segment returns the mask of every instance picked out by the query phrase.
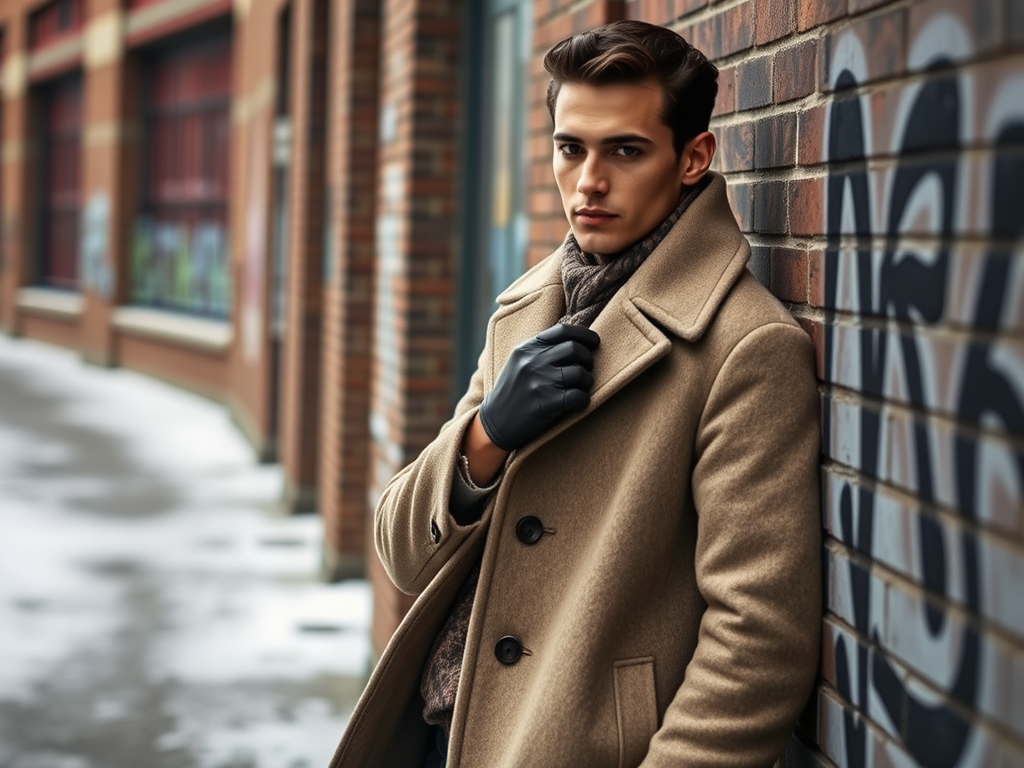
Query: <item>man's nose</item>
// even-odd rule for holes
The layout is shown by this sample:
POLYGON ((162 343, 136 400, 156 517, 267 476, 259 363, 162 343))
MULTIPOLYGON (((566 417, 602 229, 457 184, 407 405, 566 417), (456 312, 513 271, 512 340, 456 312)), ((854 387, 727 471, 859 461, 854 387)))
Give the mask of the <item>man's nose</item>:
POLYGON ((602 165, 596 157, 591 156, 584 160, 577 185, 577 190, 582 194, 588 196, 595 194, 604 195, 608 190, 608 181, 602 165))

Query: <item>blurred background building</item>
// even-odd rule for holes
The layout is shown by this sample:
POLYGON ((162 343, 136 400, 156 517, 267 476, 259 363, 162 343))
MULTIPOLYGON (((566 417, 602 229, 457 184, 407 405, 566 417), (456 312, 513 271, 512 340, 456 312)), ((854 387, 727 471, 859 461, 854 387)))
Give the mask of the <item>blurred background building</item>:
POLYGON ((572 32, 626 17, 672 26, 709 55, 720 67, 720 93, 713 124, 720 146, 714 167, 727 176, 736 217, 753 244, 752 271, 789 307, 816 343, 822 399, 823 523, 827 579, 821 680, 792 748, 793 765, 1024 766, 1024 215, 1024 3, 1016 0, 107 0, 0 0, 0 157, 0 321, 5 332, 65 345, 93 363, 133 368, 222 400, 261 458, 282 463, 290 511, 317 511, 325 522, 324 578, 367 574, 374 591, 373 641, 379 652, 413 600, 390 586, 368 539, 368 516, 384 484, 435 435, 474 369, 495 294, 560 244, 567 228, 552 180, 542 53, 572 32))

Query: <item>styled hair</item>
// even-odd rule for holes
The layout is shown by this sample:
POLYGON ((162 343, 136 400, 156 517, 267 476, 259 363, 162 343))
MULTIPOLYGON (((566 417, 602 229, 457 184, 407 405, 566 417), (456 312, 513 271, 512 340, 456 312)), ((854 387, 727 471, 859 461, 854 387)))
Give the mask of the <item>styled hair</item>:
POLYGON ((543 65, 551 77, 547 92, 547 105, 553 121, 557 97, 563 83, 583 83, 594 86, 621 83, 658 82, 663 92, 662 121, 672 130, 674 147, 678 156, 688 141, 708 128, 718 89, 718 70, 705 56, 674 31, 638 20, 626 20, 611 23, 573 35, 557 43, 545 54, 543 65))

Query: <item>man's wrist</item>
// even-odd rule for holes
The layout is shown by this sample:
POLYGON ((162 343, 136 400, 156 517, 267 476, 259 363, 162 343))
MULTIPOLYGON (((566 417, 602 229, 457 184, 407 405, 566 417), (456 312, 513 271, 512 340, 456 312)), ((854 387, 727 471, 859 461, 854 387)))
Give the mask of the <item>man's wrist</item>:
POLYGON ((484 429, 478 412, 470 423, 464 435, 460 451, 460 459, 465 461, 464 469, 467 477, 473 484, 479 487, 486 487, 495 478, 509 456, 509 452, 504 450, 493 443, 484 429))

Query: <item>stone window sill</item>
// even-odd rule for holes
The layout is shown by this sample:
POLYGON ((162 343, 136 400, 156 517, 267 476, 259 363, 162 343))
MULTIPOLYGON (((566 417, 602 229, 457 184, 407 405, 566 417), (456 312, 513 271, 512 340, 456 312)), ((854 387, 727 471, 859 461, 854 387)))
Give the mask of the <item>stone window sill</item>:
POLYGON ((133 335, 147 337, 209 352, 226 352, 232 340, 232 330, 229 322, 225 321, 190 316, 170 311, 144 307, 127 306, 118 308, 114 311, 112 324, 119 331, 133 335))
POLYGON ((83 297, 79 293, 40 287, 24 287, 17 292, 16 304, 19 309, 37 314, 42 314, 63 319, 75 321, 81 318, 84 302, 83 297))

